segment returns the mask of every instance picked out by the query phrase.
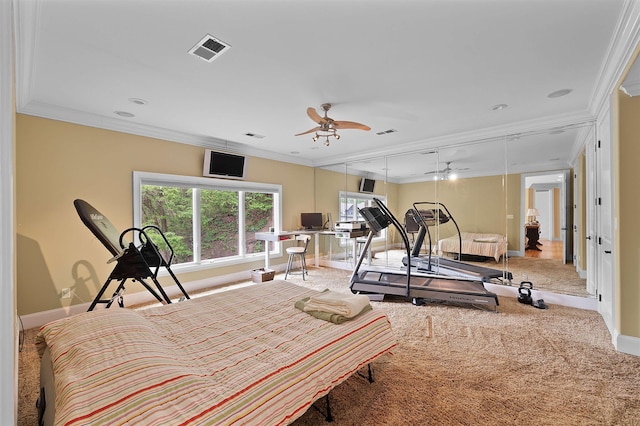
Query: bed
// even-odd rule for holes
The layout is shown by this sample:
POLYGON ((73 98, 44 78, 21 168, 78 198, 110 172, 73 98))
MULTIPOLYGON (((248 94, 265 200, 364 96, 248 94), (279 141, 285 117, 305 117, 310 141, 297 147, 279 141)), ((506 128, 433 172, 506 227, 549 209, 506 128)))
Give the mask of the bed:
POLYGON ((276 280, 220 292, 177 303, 141 310, 114 308, 91 311, 49 323, 40 329, 35 343, 41 356, 41 407, 44 411, 44 424, 174 424, 288 424, 304 413, 313 403, 351 375, 393 349, 396 344, 388 319, 382 311, 373 309, 339 325, 320 319, 293 307, 297 301, 320 293, 285 281, 276 280))
POLYGON ((497 263, 501 257, 507 253, 507 240, 504 235, 496 234, 478 233, 460 232, 462 243, 462 250, 460 251, 460 244, 458 235, 442 239, 438 241, 438 254, 442 255, 446 253, 457 254, 460 252, 465 255, 473 255, 477 256, 490 257, 494 258, 497 263))

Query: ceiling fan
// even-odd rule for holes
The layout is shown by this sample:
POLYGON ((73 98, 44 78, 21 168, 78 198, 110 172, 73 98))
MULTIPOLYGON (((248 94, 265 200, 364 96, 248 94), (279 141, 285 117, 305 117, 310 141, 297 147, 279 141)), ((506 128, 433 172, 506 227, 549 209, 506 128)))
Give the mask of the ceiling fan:
POLYGON ((357 129, 366 131, 370 131, 370 127, 356 122, 348 121, 336 121, 326 115, 332 105, 328 103, 321 104, 321 106, 324 111, 324 116, 319 115, 317 111, 311 107, 307 108, 307 115, 315 122, 319 124, 316 128, 294 135, 297 136, 316 132, 313 138, 312 138, 314 142, 323 137, 325 138, 324 146, 330 146, 329 137, 333 136, 337 139, 341 138, 339 134, 337 134, 337 130, 348 129, 357 129))
POLYGON ((447 163, 446 161, 446 167, 440 170, 434 170, 427 172, 425 172, 426 175, 431 174, 442 175, 442 180, 447 180, 451 174, 451 172, 456 171, 468 170, 470 168, 451 168, 451 165, 452 161, 448 161, 447 163))

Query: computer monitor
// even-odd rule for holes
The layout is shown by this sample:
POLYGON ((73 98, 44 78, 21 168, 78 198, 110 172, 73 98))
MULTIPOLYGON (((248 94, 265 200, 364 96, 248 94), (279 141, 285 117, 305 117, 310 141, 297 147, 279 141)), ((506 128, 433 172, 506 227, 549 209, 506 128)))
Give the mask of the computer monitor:
POLYGON ((304 229, 322 229, 324 224, 323 222, 322 213, 301 213, 301 224, 304 229))

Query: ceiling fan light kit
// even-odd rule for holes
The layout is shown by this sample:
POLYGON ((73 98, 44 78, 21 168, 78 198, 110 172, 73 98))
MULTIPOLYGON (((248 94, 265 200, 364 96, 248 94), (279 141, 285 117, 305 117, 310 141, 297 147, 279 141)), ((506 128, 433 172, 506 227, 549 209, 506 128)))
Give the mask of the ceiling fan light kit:
POLYGON ((330 137, 334 137, 336 140, 340 140, 340 136, 337 132, 338 129, 357 129, 366 131, 370 130, 370 127, 359 123, 348 121, 337 121, 327 116, 327 112, 331 108, 331 104, 327 103, 320 105, 324 111, 324 116, 319 115, 315 109, 311 107, 307 108, 307 115, 315 122, 319 124, 319 126, 304 132, 296 134, 296 136, 312 133, 316 134, 311 138, 315 142, 321 138, 325 138, 324 145, 329 147, 330 143, 330 137))

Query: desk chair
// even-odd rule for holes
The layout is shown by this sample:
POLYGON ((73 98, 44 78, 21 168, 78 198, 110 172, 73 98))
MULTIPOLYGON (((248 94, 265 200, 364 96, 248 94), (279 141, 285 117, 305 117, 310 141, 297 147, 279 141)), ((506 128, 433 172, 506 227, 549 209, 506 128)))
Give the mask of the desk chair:
POLYGON ((309 242, 311 239, 311 235, 299 235, 295 237, 296 245, 285 249, 289 256, 284 278, 286 281, 288 274, 295 274, 291 272, 293 263, 295 260, 295 256, 299 256, 300 265, 301 273, 303 280, 305 280, 305 275, 308 275, 308 272, 306 264, 306 255, 309 242))

